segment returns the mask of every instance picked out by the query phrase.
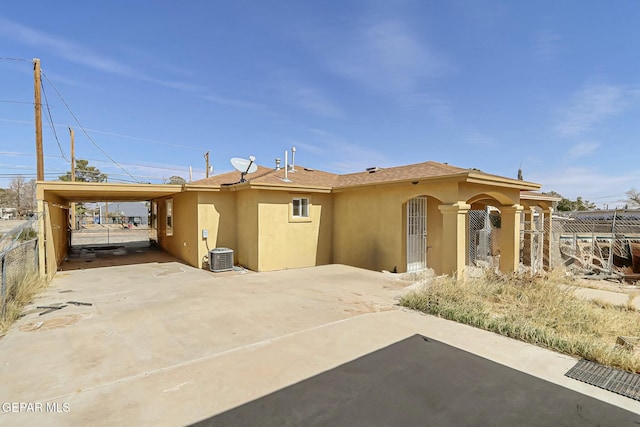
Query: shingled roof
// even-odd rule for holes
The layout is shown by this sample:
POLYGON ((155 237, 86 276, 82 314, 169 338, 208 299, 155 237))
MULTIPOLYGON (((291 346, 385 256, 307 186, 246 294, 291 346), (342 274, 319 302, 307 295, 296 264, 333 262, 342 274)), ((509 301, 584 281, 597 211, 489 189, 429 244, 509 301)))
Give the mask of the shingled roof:
MULTIPOLYGON (((284 169, 275 170, 275 169, 259 166, 256 172, 246 175, 245 180, 253 184, 285 185, 307 187, 314 187, 331 188, 335 186, 339 175, 327 172, 296 166, 294 171, 288 171, 288 182, 284 180, 284 169)), ((240 180, 241 176, 240 172, 234 171, 229 172, 190 183, 199 186, 217 186, 238 184, 240 180)))
MULTIPOLYGON (((305 168, 301 166, 296 166, 295 170, 288 173, 289 182, 284 180, 284 169, 276 169, 259 166, 257 171, 245 177, 246 181, 254 185, 258 184, 271 185, 284 185, 292 187, 312 187, 330 189, 335 189, 396 182, 469 174, 473 174, 482 176, 509 180, 509 178, 488 174, 475 169, 467 169, 437 162, 429 161, 421 163, 387 168, 372 168, 362 172, 340 175, 322 171, 305 168)), ((188 185, 220 187, 239 184, 240 178, 240 172, 233 171, 193 182, 188 185)))
POLYGON ((386 183, 413 179, 417 180, 427 178, 455 175, 469 172, 469 169, 464 169, 446 164, 429 161, 427 162, 388 168, 373 168, 366 171, 350 174, 340 175, 336 187, 347 187, 363 185, 386 183))

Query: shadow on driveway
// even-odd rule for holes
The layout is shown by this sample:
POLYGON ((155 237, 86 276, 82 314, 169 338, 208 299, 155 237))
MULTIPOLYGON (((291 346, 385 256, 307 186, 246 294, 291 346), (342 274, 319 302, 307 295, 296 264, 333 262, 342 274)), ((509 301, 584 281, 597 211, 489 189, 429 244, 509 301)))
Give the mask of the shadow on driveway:
POLYGON ((551 383, 467 352, 420 335, 413 336, 324 373, 195 424, 193 426, 389 426, 393 425, 412 426, 559 426, 583 426, 587 425, 636 426, 640 423, 640 416, 588 396, 551 383))
POLYGON ((158 246, 150 246, 148 241, 146 242, 129 242, 110 244, 96 244, 79 246, 75 246, 70 249, 67 259, 60 265, 60 271, 64 271, 83 270, 96 268, 120 266, 154 263, 165 263, 176 262, 187 265, 183 261, 169 254, 158 246))

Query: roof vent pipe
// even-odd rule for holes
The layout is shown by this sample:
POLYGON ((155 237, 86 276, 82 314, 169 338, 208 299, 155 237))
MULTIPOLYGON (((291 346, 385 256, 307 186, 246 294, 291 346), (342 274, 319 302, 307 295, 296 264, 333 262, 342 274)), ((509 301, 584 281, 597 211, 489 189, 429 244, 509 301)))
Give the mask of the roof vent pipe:
POLYGON ((295 158, 296 148, 294 147, 292 147, 292 156, 291 171, 294 172, 295 172, 295 158))
POLYGON ((284 164, 285 162, 284 171, 284 175, 286 181, 288 178, 288 168, 289 170, 288 161, 288 150, 285 150, 284 155, 284 164))
POLYGON ((279 158, 275 158, 275 170, 280 170, 281 167, 280 166, 281 159, 279 158))

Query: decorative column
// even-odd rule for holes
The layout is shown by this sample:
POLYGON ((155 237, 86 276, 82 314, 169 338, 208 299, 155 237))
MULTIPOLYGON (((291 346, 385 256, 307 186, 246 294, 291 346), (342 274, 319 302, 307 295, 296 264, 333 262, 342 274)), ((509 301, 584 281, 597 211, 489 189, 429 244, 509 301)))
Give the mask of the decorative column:
POLYGON ((471 206, 463 202, 458 202, 450 205, 439 205, 438 208, 441 212, 443 216, 443 234, 441 250, 441 264, 439 273, 444 274, 448 274, 460 278, 464 278, 464 272, 466 264, 467 252, 467 237, 466 220, 467 214, 471 206))
POLYGON ((510 206, 500 206, 501 218, 500 258, 500 263, 499 268, 501 272, 506 274, 518 271, 520 250, 520 218, 523 207, 517 204, 510 206))

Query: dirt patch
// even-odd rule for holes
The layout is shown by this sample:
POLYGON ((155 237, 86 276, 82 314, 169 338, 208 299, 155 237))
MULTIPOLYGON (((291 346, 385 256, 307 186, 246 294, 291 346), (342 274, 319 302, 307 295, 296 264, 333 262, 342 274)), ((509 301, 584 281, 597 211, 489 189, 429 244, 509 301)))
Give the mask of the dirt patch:
POLYGON ((73 314, 69 315, 53 318, 31 322, 20 327, 19 330, 24 332, 41 331, 49 330, 69 326, 74 324, 90 316, 79 314, 73 314))

